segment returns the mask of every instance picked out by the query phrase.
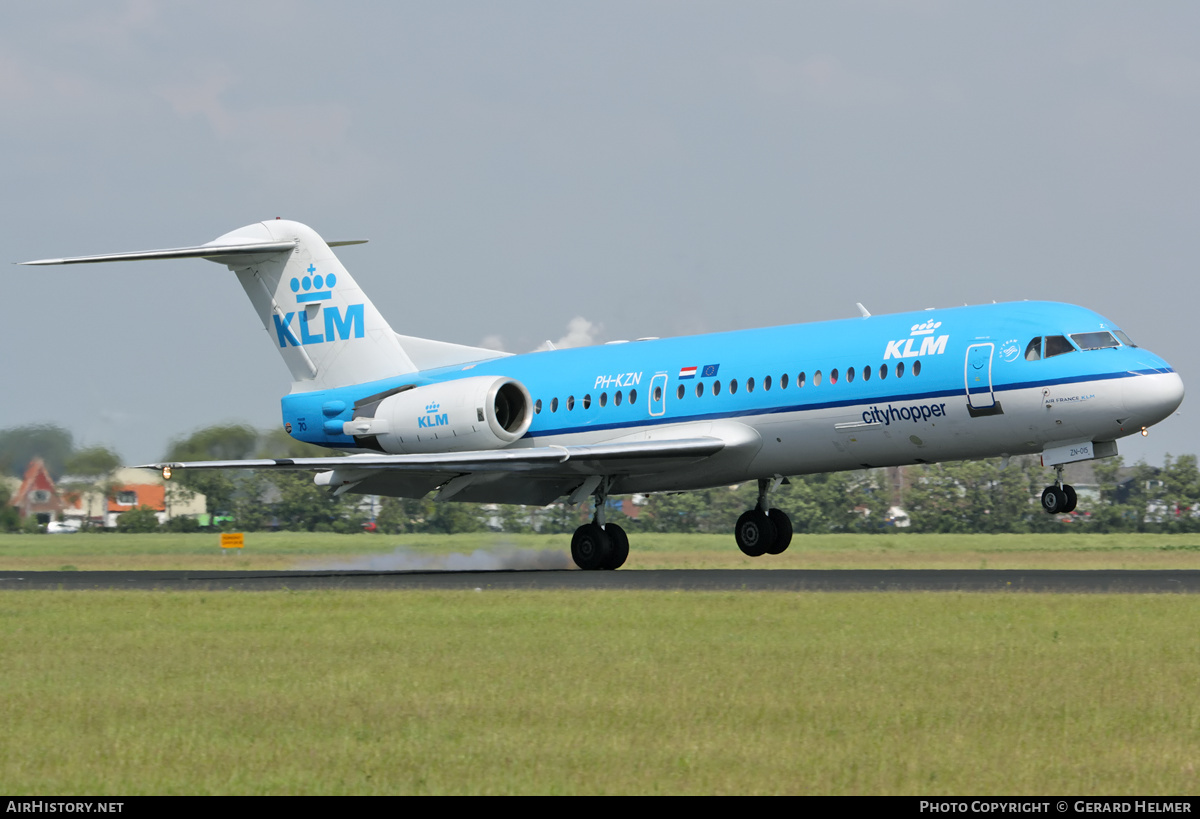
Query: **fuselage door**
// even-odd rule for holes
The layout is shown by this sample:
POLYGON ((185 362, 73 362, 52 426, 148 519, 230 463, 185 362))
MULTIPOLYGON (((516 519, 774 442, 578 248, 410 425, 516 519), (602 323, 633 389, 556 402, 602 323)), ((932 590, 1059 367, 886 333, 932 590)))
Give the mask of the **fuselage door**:
POLYGON ((992 386, 992 363, 995 344, 989 342, 970 345, 966 351, 965 372, 965 385, 969 410, 991 410, 997 405, 992 386))
POLYGON ((661 416, 665 414, 665 403, 668 377, 668 373, 658 373, 653 376, 650 384, 649 397, 649 414, 652 416, 661 416))

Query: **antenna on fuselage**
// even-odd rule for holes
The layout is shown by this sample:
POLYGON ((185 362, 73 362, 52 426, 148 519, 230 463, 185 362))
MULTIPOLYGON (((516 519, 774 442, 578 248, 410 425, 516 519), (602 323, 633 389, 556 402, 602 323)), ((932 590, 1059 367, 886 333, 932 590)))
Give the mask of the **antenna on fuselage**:
POLYGON ((862 318, 867 318, 871 316, 870 312, 868 311, 862 303, 856 303, 856 306, 860 313, 862 318))

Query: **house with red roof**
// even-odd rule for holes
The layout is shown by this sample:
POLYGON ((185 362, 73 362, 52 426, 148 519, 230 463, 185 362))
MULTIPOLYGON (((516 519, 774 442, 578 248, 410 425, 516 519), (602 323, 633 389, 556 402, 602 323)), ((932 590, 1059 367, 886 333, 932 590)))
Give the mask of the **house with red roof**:
POLYGON ((17 509, 21 519, 28 519, 32 514, 40 524, 48 523, 62 513, 67 505, 58 490, 41 457, 34 457, 27 466, 21 484, 8 503, 17 509))

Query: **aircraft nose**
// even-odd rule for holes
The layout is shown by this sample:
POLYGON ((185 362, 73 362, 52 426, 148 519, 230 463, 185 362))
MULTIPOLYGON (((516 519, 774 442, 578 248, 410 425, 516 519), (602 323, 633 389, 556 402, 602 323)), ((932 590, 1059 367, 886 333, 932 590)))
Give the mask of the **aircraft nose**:
POLYGON ((1180 376, 1172 371, 1141 374, 1125 380, 1123 399, 1124 405, 1131 415, 1129 423, 1144 427, 1157 423, 1171 415, 1180 405, 1184 396, 1184 387, 1180 376))

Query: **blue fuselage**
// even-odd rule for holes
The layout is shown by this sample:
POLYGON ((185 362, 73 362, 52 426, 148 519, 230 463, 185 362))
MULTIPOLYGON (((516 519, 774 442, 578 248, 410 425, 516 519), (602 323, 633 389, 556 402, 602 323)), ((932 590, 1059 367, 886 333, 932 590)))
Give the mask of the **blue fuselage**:
MULTIPOLYGON (((523 383, 535 405, 527 435, 512 446, 605 442, 667 425, 744 424, 757 432, 764 444, 750 468, 755 475, 791 474, 1035 452, 1070 441, 1110 442, 1155 423, 1174 410, 1182 398, 1182 383, 1164 359, 1131 344, 1112 322, 1085 308, 1059 303, 1023 302, 955 308, 533 353, 419 372, 371 383, 289 395, 282 400, 283 418, 296 438, 326 447, 357 448, 356 440, 338 430, 341 423, 352 420, 354 401, 408 384, 423 386, 472 376, 501 375, 523 383)), ((685 488, 727 480, 718 468, 690 476, 659 476, 625 489, 685 488)))

